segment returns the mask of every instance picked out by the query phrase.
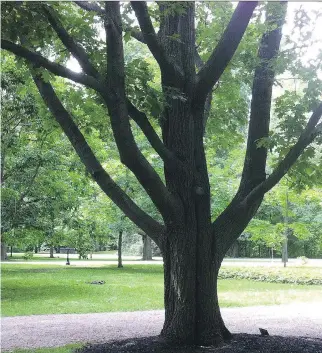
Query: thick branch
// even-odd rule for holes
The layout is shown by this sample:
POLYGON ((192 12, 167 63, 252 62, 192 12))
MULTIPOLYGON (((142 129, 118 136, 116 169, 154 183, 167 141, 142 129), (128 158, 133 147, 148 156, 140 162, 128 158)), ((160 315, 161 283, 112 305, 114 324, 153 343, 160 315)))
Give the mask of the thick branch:
MULTIPOLYGON (((147 137, 152 146, 160 156, 164 160, 169 162, 173 161, 173 157, 170 151, 167 150, 149 122, 145 114, 137 110, 137 108, 127 99, 127 105, 129 113, 133 120, 139 125, 143 132, 147 137)), ((2 39, 2 47, 9 50, 13 48, 12 52, 17 55, 20 55, 28 60, 34 64, 39 64, 50 71, 60 76, 65 77, 72 79, 75 79, 74 72, 70 72, 70 70, 58 64, 49 61, 38 54, 32 52, 25 48, 10 42, 2 39), (8 42, 10 46, 6 46, 8 42)), ((89 87, 100 89, 96 86, 98 82, 94 81, 89 77, 89 87), (94 83, 96 85, 93 87, 94 83)), ((83 77, 81 79, 77 78, 77 82, 84 83, 86 75, 82 74, 83 77)))
MULTIPOLYGON (((111 115, 111 119, 115 122, 113 131, 117 131, 117 140, 119 143, 121 155, 126 165, 131 166, 130 168, 137 177, 140 182, 147 182, 144 187, 149 189, 148 195, 154 194, 154 203, 156 198, 163 199, 162 203, 164 206, 163 210, 169 211, 169 206, 164 205, 171 199, 168 191, 163 184, 160 178, 146 160, 138 149, 131 131, 129 122, 125 123, 127 125, 125 130, 119 123, 119 115, 116 111, 113 119, 111 115), (153 186, 153 180, 157 180, 157 184, 153 186), (140 163, 134 164, 139 157, 140 163), (131 148, 127 149, 127 144, 131 144, 131 148), (155 191, 151 191, 154 186, 155 191), (170 199, 165 200, 166 196, 170 199), (137 171, 141 168, 141 172, 137 171)), ((11 51, 15 54, 28 60, 35 65, 41 66, 60 76, 72 79, 76 82, 82 83, 92 88, 101 93, 108 106, 113 106, 112 110, 117 107, 113 104, 108 104, 110 98, 102 90, 101 86, 95 79, 90 76, 82 74, 78 74, 58 64, 51 62, 40 55, 32 52, 24 47, 17 45, 6 40, 2 40, 1 43, 3 48, 11 51)), ((158 141, 158 137, 151 125, 142 119, 142 115, 139 115, 134 106, 130 110, 130 114, 134 116, 139 122, 143 132, 148 134, 150 143, 162 157, 171 162, 171 154, 163 147, 162 140, 158 141)))
POLYGON ((321 123, 317 125, 314 130, 314 134, 317 136, 322 134, 322 123, 321 123))
POLYGON ((95 3, 94 2, 80 1, 74 1, 77 5, 83 9, 88 11, 92 11, 102 15, 105 14, 105 10, 95 3))
POLYGON ((246 227, 258 209, 261 203, 265 193, 276 185, 293 165, 304 150, 318 135, 322 133, 322 123, 316 125, 321 117, 322 113, 322 102, 312 115, 307 125, 296 144, 291 148, 289 152, 285 157, 278 165, 272 174, 264 181, 258 185, 244 198, 239 192, 227 207, 218 217, 213 223, 214 243, 214 254, 217 253, 219 257, 215 260, 221 262, 225 254, 229 248, 246 227))
MULTIPOLYGON (((202 121, 203 127, 203 134, 205 134, 206 129, 206 125, 210 114, 212 99, 212 92, 209 92, 207 96, 205 101, 205 105, 203 117, 203 123, 202 121)), ((204 63, 200 56, 198 52, 197 47, 195 47, 195 54, 194 52, 195 63, 198 70, 202 70, 201 69, 204 65, 204 63)))
POLYGON ((135 12, 137 18, 143 35, 144 40, 154 57, 158 63, 162 72, 170 76, 172 75, 179 76, 179 70, 170 61, 162 47, 162 45, 158 38, 156 34, 149 15, 147 6, 146 2, 142 1, 132 1, 131 3, 132 7, 135 12))
POLYGON ((138 125, 141 129, 144 134, 147 138, 151 145, 159 155, 166 164, 174 166, 180 163, 176 158, 172 152, 166 148, 162 141, 159 137, 150 123, 147 117, 144 113, 140 111, 127 99, 127 106, 128 112, 130 116, 138 125))
POLYGON ((197 46, 195 46, 195 54, 194 52, 195 63, 198 70, 202 70, 201 69, 204 65, 204 63, 202 59, 201 58, 200 54, 198 53, 197 46))
POLYGON ((33 185, 39 173, 40 167, 41 167, 43 162, 41 158, 39 158, 38 164, 37 164, 34 172, 30 179, 28 181, 28 185, 26 189, 24 191, 20 196, 19 198, 18 205, 20 205, 25 197, 27 196, 33 185))
POLYGON ((142 43, 146 44, 144 37, 142 33, 142 32, 139 31, 132 28, 128 26, 123 26, 123 31, 128 32, 130 32, 132 37, 141 42, 142 43))
POLYGON ((297 142, 290 150, 282 161, 278 165, 271 175, 264 181, 253 189, 242 202, 242 206, 246 206, 251 203, 255 200, 263 195, 275 186, 286 174, 306 148, 322 131, 322 123, 317 124, 322 116, 322 102, 314 112, 311 117, 306 127, 299 138, 297 142))
POLYGON ((212 93, 210 92, 207 96, 206 98, 204 112, 202 126, 203 124, 203 134, 205 134, 207 122, 210 115, 212 100, 212 93))
MULTIPOLYGON (((92 2, 82 1, 74 1, 78 6, 85 10, 90 11, 96 12, 97 14, 102 15, 106 14, 105 10, 98 5, 92 2)), ((131 32, 131 36, 137 40, 143 43, 145 43, 145 41, 142 33, 141 32, 134 29, 129 26, 124 26, 123 24, 123 31, 126 32, 131 32)))
POLYGON ((321 129, 321 125, 322 123, 319 123, 320 120, 322 115, 322 101, 314 111, 307 124, 303 133, 304 134, 312 132, 318 134, 320 129, 321 129))
POLYGON ((228 250, 244 230, 247 226, 256 213, 262 201, 262 198, 258 198, 247 207, 240 207, 239 201, 237 197, 235 197, 228 207, 217 217, 213 224, 213 259, 219 264, 221 263, 225 255, 228 250))
POLYGON ((78 61, 83 69, 85 73, 98 79, 99 78, 99 74, 95 67, 91 63, 84 49, 71 37, 63 26, 54 10, 47 6, 43 6, 44 11, 47 17, 50 24, 55 31, 62 42, 68 50, 78 61))
POLYGON ((79 83, 98 91, 101 89, 99 82, 91 76, 81 73, 77 73, 61 65, 48 60, 41 55, 37 53, 33 52, 28 49, 9 41, 5 39, 1 39, 1 46, 2 48, 11 52, 16 55, 25 59, 31 63, 36 67, 42 67, 47 69, 54 74, 62 77, 67 78, 77 83, 79 83))
POLYGON ((259 148, 257 144, 260 139, 269 137, 269 130, 272 93, 275 75, 275 60, 278 54, 282 35, 282 28, 286 13, 286 3, 280 4, 272 3, 267 5, 266 25, 271 29, 262 36, 258 53, 259 64, 255 71, 252 90, 252 95, 250 119, 249 124, 247 146, 242 176, 239 191, 241 194, 245 195, 257 185, 266 179, 266 171, 267 149, 263 147, 259 148), (279 5, 278 11, 278 15, 276 9, 279 5))
POLYGON ((119 3, 115 2, 105 2, 105 8, 107 15, 107 19, 105 24, 107 48, 107 64, 109 81, 107 87, 107 92, 103 97, 108 107, 113 133, 120 155, 121 160, 134 174, 162 215, 164 219, 167 219, 175 214, 175 200, 163 183, 160 177, 140 151, 133 136, 129 120, 128 103, 125 92, 125 83, 124 60, 121 25, 121 19, 119 3))
POLYGON ((252 1, 248 2, 240 2, 237 7, 222 37, 207 62, 198 73, 197 91, 199 95, 203 100, 221 76, 234 54, 244 34, 257 3, 256 1, 252 1))
POLYGON ((105 193, 137 226, 147 232, 151 231, 158 244, 160 242, 164 229, 164 227, 139 208, 111 178, 97 159, 84 137, 71 117, 60 101, 50 83, 46 83, 38 76, 33 76, 34 80, 43 99, 53 115, 67 136, 81 160, 93 178, 105 193))
POLYGON ((269 135, 270 112, 271 108, 272 90, 275 73, 274 66, 276 57, 278 53, 281 37, 282 27, 286 12, 286 4, 269 4, 266 19, 266 24, 272 29, 265 33, 262 37, 258 54, 259 64, 255 71, 252 93, 252 100, 246 153, 243 172, 239 189, 233 200, 220 216, 216 220, 213 225, 215 233, 214 238, 218 251, 221 255, 218 259, 221 261, 227 250, 233 243, 245 228, 256 212, 262 201, 264 194, 259 193, 248 202, 246 208, 243 200, 249 192, 255 188, 267 178, 265 173, 267 156, 267 149, 257 147, 258 140, 269 135), (276 12, 276 6, 282 6, 282 11, 276 12))

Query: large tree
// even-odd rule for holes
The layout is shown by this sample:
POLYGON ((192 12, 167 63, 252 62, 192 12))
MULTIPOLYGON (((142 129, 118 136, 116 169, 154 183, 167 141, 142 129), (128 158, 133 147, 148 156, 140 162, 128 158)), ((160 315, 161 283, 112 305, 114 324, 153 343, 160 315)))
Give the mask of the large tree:
MULTIPOLYGON (((160 2, 149 7, 145 2, 132 2, 131 5, 140 28, 130 27, 133 17, 128 15, 132 9, 114 1, 102 3, 89 2, 4 4, 2 48, 27 61, 34 81, 45 103, 68 137, 91 176, 126 216, 154 240, 161 249, 164 261, 165 305, 165 319, 162 335, 169 341, 207 345, 218 343, 231 336, 221 317, 217 293, 217 278, 219 269, 226 252, 251 220, 259 207, 266 192, 273 188, 290 169, 308 146, 322 131, 321 115, 322 105, 315 100, 308 108, 312 113, 296 142, 291 142, 271 173, 267 174, 266 165, 268 152, 266 143, 268 139, 273 86, 278 65, 278 56, 286 8, 286 3, 269 4, 266 8, 265 30, 260 40, 254 71, 247 74, 253 78, 246 154, 239 189, 226 208, 213 222, 210 198, 211 192, 207 167, 204 139, 213 94, 230 63, 252 18, 257 2, 242 2, 237 5, 225 29, 208 35, 208 39, 196 47, 196 23, 201 26, 203 22, 200 18, 196 21, 196 4, 192 2, 160 2), (77 119, 53 88, 55 74, 87 87, 89 98, 96 94, 97 107, 106 106, 108 115, 121 162, 133 173, 161 215, 162 222, 158 221, 136 204, 133 200, 111 177, 102 165, 77 125, 77 119), (138 77, 133 77, 136 71, 124 63, 124 44, 130 36, 145 44, 158 64, 161 78, 159 127, 155 127, 155 106, 139 103, 155 92, 138 77), (138 125, 163 162, 164 174, 160 175, 138 145, 133 135, 131 118, 138 125), (222 33, 213 50, 204 63, 197 50, 209 43, 209 36, 217 36, 222 33), (74 57, 83 69, 78 73, 62 65, 70 55, 74 57), (139 97, 137 86, 147 91, 139 97), (101 39, 100 25, 104 29, 105 39, 101 39)), ((228 127, 239 117, 233 114, 226 117, 228 127)), ((245 46, 244 57, 253 55, 245 46)), ((204 15, 212 16, 210 9, 205 7, 204 15)), ((229 79, 241 72, 237 68, 229 79)), ((262 19, 260 12, 255 22, 262 19)), ((227 2, 227 9, 231 9, 231 4, 227 2)), ((91 117, 95 121, 95 109, 91 117)))

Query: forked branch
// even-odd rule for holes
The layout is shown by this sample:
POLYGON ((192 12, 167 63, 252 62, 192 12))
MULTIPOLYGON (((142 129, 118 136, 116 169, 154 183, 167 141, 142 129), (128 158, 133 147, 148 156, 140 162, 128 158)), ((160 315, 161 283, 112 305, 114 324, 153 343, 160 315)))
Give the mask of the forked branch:
MULTIPOLYGON (((93 2, 81 1, 74 1, 78 6, 87 11, 90 11, 95 12, 99 15, 104 15, 106 14, 105 9, 101 8, 100 6, 93 2)), ((126 32, 130 32, 132 37, 139 41, 143 43, 145 43, 145 41, 142 33, 141 32, 134 29, 129 26, 124 26, 123 24, 123 31, 126 32)))
POLYGON ((117 145, 121 160, 134 174, 160 212, 165 220, 174 215, 177 204, 177 200, 173 197, 162 181, 160 177, 139 149, 136 143, 130 126, 128 105, 129 103, 126 97, 125 86, 125 77, 124 58, 122 38, 120 6, 117 2, 105 2, 106 19, 105 23, 107 50, 107 71, 108 77, 107 92, 103 97, 108 107, 114 138, 117 145))
POLYGON ((92 11, 102 15, 106 13, 105 12, 104 8, 102 8, 97 4, 95 2, 81 1, 74 1, 77 5, 83 9, 88 11, 92 11))
POLYGON ((164 228, 161 224, 156 221, 137 206, 133 201, 112 179, 102 166, 98 160, 70 115, 64 107, 59 99, 50 83, 46 83, 39 76, 33 75, 34 80, 44 101, 70 141, 81 160, 93 178, 105 193, 136 225, 155 238, 156 243, 160 244, 164 228))
POLYGON ((263 35, 259 46, 258 55, 259 63, 255 71, 253 82, 251 108, 248 131, 247 146, 242 176, 239 191, 242 195, 246 194, 266 178, 266 171, 267 149, 263 147, 258 148, 257 144, 260 139, 269 137, 269 130, 271 110, 272 94, 275 75, 276 59, 278 55, 282 34, 282 29, 285 19, 287 6, 286 3, 277 4, 270 2, 267 6, 267 12, 265 24, 269 28, 263 35), (280 11, 275 11, 277 6, 280 11))
POLYGON ((197 92, 201 99, 205 99, 206 95, 210 92, 212 88, 217 82, 232 58, 242 38, 250 20, 254 10, 257 5, 258 1, 251 1, 247 2, 240 2, 237 7, 227 27, 218 44, 212 53, 206 64, 202 67, 197 76, 197 92))
MULTIPOLYGON (((50 61, 39 54, 33 52, 28 49, 4 39, 1 42, 2 48, 7 50, 20 57, 24 58, 35 66, 43 67, 58 76, 70 79, 75 82, 80 83, 88 87, 96 90, 97 92, 106 96, 106 93, 103 89, 102 84, 92 77, 82 73, 77 73, 59 64, 50 61)), ((170 165, 180 164, 180 161, 176 160, 174 155, 167 149, 159 137, 143 112, 140 112, 127 98, 127 106, 128 112, 131 117, 139 126, 153 147, 163 160, 170 165)))
POLYGON ((131 4, 136 16, 139 23, 144 40, 154 57, 160 66, 161 72, 166 73, 170 76, 176 76, 180 75, 179 70, 169 59, 166 54, 158 37, 156 34, 149 14, 147 5, 145 1, 132 1, 131 4))
POLYGON ((180 162, 170 150, 168 150, 158 135, 149 121, 145 113, 139 111, 127 98, 127 106, 128 112, 130 116, 138 125, 152 146, 166 164, 171 167, 179 166, 180 162))
POLYGON ((322 114, 322 101, 317 108, 313 113, 306 127, 300 136, 298 140, 289 151, 286 155, 284 159, 280 162, 272 173, 268 178, 256 187, 247 195, 242 202, 242 206, 247 206, 255 200, 263 195, 275 186, 286 174, 289 170, 294 164, 305 149, 316 137, 322 133, 322 123, 317 124, 321 118, 322 114))
POLYGON ((55 31, 62 42, 70 53, 77 59, 85 73, 98 79, 100 75, 97 70, 94 66, 90 61, 87 54, 83 48, 72 38, 63 26, 57 15, 53 9, 48 6, 44 5, 43 10, 47 17, 50 24, 55 31))
POLYGON ((84 85, 97 91, 100 91, 101 89, 100 83, 93 77, 83 73, 77 73, 67 68, 62 65, 58 64, 47 59, 41 55, 30 50, 20 45, 14 43, 5 39, 1 39, 1 48, 9 51, 16 55, 25 59, 31 63, 37 68, 43 67, 54 74, 61 77, 67 78, 73 81, 84 85))

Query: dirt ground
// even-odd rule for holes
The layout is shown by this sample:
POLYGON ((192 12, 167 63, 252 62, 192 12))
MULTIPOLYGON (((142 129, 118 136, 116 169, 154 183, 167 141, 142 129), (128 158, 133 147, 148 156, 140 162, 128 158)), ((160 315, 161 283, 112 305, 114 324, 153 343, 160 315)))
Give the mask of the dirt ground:
POLYGON ((231 340, 216 348, 212 347, 173 347, 163 342, 157 337, 151 337, 112 342, 104 344, 89 345, 78 350, 77 353, 152 353, 202 353, 322 353, 322 340, 318 339, 300 338, 292 337, 272 336, 264 337, 256 335, 236 334, 231 340))
MULTIPOLYGON (((146 344, 148 351, 141 350, 140 352, 153 352, 149 342, 152 342, 157 349, 155 338, 161 331, 164 318, 164 311, 153 311, 82 314, 40 315, 9 317, 1 318, 1 344, 2 352, 9 351, 15 348, 30 348, 62 346, 67 344, 76 342, 103 343, 115 341, 129 340, 126 344, 135 347, 131 342, 136 342, 143 349, 146 344), (145 337, 150 337, 145 340, 136 341, 145 337)), ((292 343, 294 347, 304 347, 310 344, 316 350, 284 351, 290 353, 322 353, 321 343, 322 339, 322 296, 321 302, 313 303, 295 303, 287 305, 273 306, 259 306, 240 308, 222 308, 222 314, 228 328, 234 333, 244 333, 248 335, 239 336, 244 340, 246 346, 253 345, 254 349, 268 340, 272 340, 273 347, 275 342, 282 342, 286 347, 291 345, 286 336, 303 337, 304 341, 292 343), (269 338, 259 336, 259 328, 266 328, 270 334, 269 338), (274 336, 284 336, 280 340, 274 336), (250 337, 249 335, 255 335, 255 340, 250 337)), ((217 352, 223 353, 230 352, 226 346, 211 352, 217 352)), ((232 352, 262 352, 259 350, 240 351, 235 350, 232 352)), ((119 345, 116 350, 103 352, 122 352, 119 345)), ((285 352, 277 349, 274 353, 285 352)), ((138 352, 127 350, 123 352, 138 352)), ((166 352, 161 350, 155 352, 166 352)))

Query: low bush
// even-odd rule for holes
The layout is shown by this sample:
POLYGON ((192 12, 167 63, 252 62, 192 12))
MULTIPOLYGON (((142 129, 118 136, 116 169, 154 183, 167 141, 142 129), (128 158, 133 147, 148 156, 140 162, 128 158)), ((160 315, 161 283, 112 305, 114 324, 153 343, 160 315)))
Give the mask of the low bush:
POLYGON ((303 285, 322 285, 322 270, 318 271, 302 271, 298 268, 286 269, 287 270, 276 268, 262 268, 264 267, 252 268, 243 267, 238 268, 226 267, 221 267, 219 274, 219 279, 244 279, 256 281, 278 283, 298 284, 303 285))
POLYGON ((299 256, 301 257, 297 257, 297 261, 298 259, 300 261, 302 265, 304 265, 308 263, 308 258, 304 256, 299 256))
POLYGON ((27 252, 22 256, 24 260, 29 260, 33 258, 33 253, 28 251, 29 252, 27 252))

